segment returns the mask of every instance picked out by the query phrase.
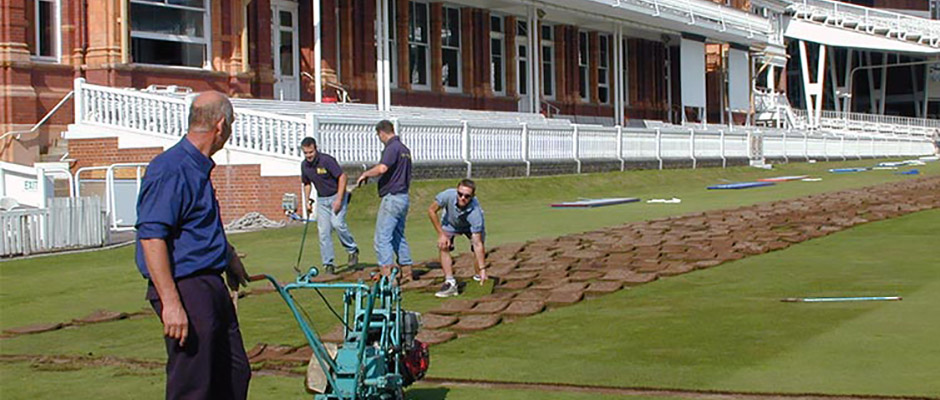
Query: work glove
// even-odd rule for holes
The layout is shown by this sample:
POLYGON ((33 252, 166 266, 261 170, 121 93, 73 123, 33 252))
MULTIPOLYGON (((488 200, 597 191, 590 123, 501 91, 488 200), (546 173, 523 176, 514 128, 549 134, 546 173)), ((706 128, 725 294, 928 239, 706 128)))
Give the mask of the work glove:
POLYGON ((233 291, 238 291, 239 286, 247 287, 248 281, 248 275, 240 257, 233 247, 230 246, 229 249, 231 256, 227 267, 225 271, 227 286, 233 291))

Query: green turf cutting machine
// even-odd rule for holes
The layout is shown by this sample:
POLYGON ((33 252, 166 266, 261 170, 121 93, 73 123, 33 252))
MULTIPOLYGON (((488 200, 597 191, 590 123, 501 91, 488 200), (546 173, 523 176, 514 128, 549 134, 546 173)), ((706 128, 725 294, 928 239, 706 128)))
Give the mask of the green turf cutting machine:
POLYGON ((397 269, 388 277, 381 277, 370 285, 362 281, 354 282, 327 283, 313 282, 319 271, 314 266, 305 274, 298 275, 295 282, 281 286, 271 275, 257 275, 250 277, 250 281, 269 280, 290 309, 314 354, 307 369, 306 386, 316 400, 339 400, 366 399, 399 400, 404 398, 404 388, 423 377, 429 365, 428 346, 416 339, 420 323, 418 313, 406 311, 401 308, 401 289, 396 283, 397 269), (345 334, 341 345, 324 343, 313 328, 312 319, 290 293, 296 290, 314 290, 343 325, 345 334), (343 290, 343 309, 340 315, 329 303, 320 290, 343 290))

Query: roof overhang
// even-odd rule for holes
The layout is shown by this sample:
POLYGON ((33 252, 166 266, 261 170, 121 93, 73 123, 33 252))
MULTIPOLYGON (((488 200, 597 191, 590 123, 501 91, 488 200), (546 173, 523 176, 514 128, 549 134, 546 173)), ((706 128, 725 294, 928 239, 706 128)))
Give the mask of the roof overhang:
POLYGON ((829 46, 879 51, 893 53, 900 53, 912 55, 935 55, 940 54, 940 49, 928 46, 866 33, 797 19, 790 19, 784 34, 787 38, 812 42, 829 46))
POLYGON ((624 25, 626 35, 641 36, 645 33, 668 34, 675 36, 687 33, 703 36, 712 41, 734 43, 749 46, 759 46, 768 43, 771 28, 769 20, 743 11, 704 0, 450 0, 454 3, 489 9, 498 12, 523 16, 529 6, 542 10, 544 14, 543 20, 549 23, 563 23, 590 29, 612 31, 616 25, 624 25))

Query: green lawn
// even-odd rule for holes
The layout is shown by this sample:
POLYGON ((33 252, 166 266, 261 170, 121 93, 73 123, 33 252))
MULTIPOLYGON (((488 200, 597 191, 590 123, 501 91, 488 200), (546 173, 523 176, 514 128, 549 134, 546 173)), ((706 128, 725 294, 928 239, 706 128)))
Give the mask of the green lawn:
MULTIPOLYGON (((662 281, 508 324, 433 349, 432 376, 701 389, 940 395, 931 371, 940 370, 940 352, 931 338, 940 337, 936 313, 940 298, 940 277, 932 254, 940 212, 934 211, 864 226, 777 252, 662 281), (896 294, 906 297, 898 303, 786 304, 775 301, 786 296, 896 294)), ((524 179, 481 180, 477 189, 487 213, 488 245, 584 231, 626 222, 710 209, 724 208, 907 179, 885 170, 839 176, 823 172, 831 167, 870 165, 871 161, 786 165, 769 172, 747 168, 649 171, 524 179), (682 205, 633 204, 585 210, 551 210, 547 205, 553 201, 602 196, 682 197, 682 205), (794 182, 745 191, 706 191, 706 185, 771 176, 817 174, 824 182, 794 182)), ((143 299, 144 284, 133 264, 133 246, 104 251, 0 262, 0 328, 67 320, 101 309, 132 312, 148 306, 143 299)), ((75 398, 159 398, 162 374, 100 367, 61 371, 22 362, 0 362, 0 398, 50 397, 62 389, 42 382, 68 383, 75 398), (113 382, 114 395, 81 382, 113 382)), ((165 358, 157 319, 147 317, 0 340, 1 354, 56 354, 128 357, 159 361, 165 358)), ((234 244, 249 256, 245 263, 252 273, 269 272, 284 280, 291 278, 302 229, 297 227, 230 236, 234 244)), ((276 294, 245 297, 238 303, 246 346, 261 342, 301 345, 299 330, 276 294)), ((414 184, 408 234, 417 260, 432 258, 435 238, 423 210, 435 193, 454 182, 425 181, 414 184)), ((371 237, 377 199, 363 190, 352 204, 350 224, 362 247, 364 262, 372 262, 371 237)), ((252 382, 252 398, 302 397, 300 379, 262 376, 252 382)), ((423 399, 481 398, 480 389, 421 386, 408 396, 423 399)), ((587 398, 581 394, 499 391, 499 398, 587 398)), ((405 296, 408 309, 432 309, 439 301, 427 293, 405 296)), ((336 324, 321 306, 309 306, 321 332, 336 324)), ((317 263, 315 228, 311 227, 303 265, 317 263)), ((918 168, 925 174, 940 175, 940 163, 918 168)), ((486 291, 471 285, 470 298, 486 291)))
MULTIPOLYGON (((847 162, 807 164, 799 163, 783 165, 767 171, 746 167, 687 170, 639 171, 518 179, 480 179, 478 192, 487 216, 487 241, 489 246, 585 231, 622 223, 704 210, 732 207, 907 179, 886 170, 855 174, 831 174, 825 171, 832 167, 872 165, 872 160, 847 162), (631 204, 593 209, 549 209, 551 202, 603 196, 633 196, 645 199, 680 197, 684 202, 676 205, 650 204, 631 204), (706 186, 726 181, 741 181, 762 177, 805 174, 821 176, 823 182, 793 182, 743 191, 707 191, 706 186)), ((97 309, 130 312, 149 306, 143 299, 145 283, 136 271, 133 245, 113 250, 0 262, 0 330, 34 323, 66 321, 86 315, 97 309)), ((283 229, 231 235, 230 240, 248 257, 244 262, 251 273, 269 272, 282 280, 291 279, 299 248, 302 227, 294 226, 283 229)), ((435 236, 424 210, 437 192, 456 183, 449 181, 421 181, 414 184, 407 233, 416 260, 427 260, 435 256, 435 236)), ((377 201, 370 186, 358 193, 350 208, 349 224, 362 249, 362 262, 375 262, 371 244, 377 201)), ((302 265, 319 264, 315 226, 310 226, 302 265)), ((918 168, 925 174, 940 175, 940 162, 918 168)), ((344 254, 335 239, 337 255, 344 254)))
POLYGON ((936 255, 937 228, 940 224, 940 209, 863 226, 776 252, 749 258, 715 268, 663 280, 501 326, 435 348, 431 376, 534 382, 560 382, 616 386, 634 386, 774 392, 801 392, 940 396, 940 317, 940 267, 936 255), (781 303, 780 298, 824 296, 880 296, 901 295, 903 302, 808 303, 781 303))

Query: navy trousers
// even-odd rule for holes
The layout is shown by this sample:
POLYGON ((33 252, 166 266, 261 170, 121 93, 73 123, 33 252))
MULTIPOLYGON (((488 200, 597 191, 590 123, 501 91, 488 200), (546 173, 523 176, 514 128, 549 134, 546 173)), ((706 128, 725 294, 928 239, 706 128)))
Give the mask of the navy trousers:
MULTIPOLYGON (((220 274, 208 273, 182 278, 176 282, 180 297, 189 319, 188 336, 182 348, 177 340, 165 338, 168 359, 166 367, 167 376, 166 399, 226 399, 241 400, 246 399, 251 373, 233 304, 220 274)), ((152 283, 148 288, 147 297, 158 316, 162 316, 162 304, 152 283)))

